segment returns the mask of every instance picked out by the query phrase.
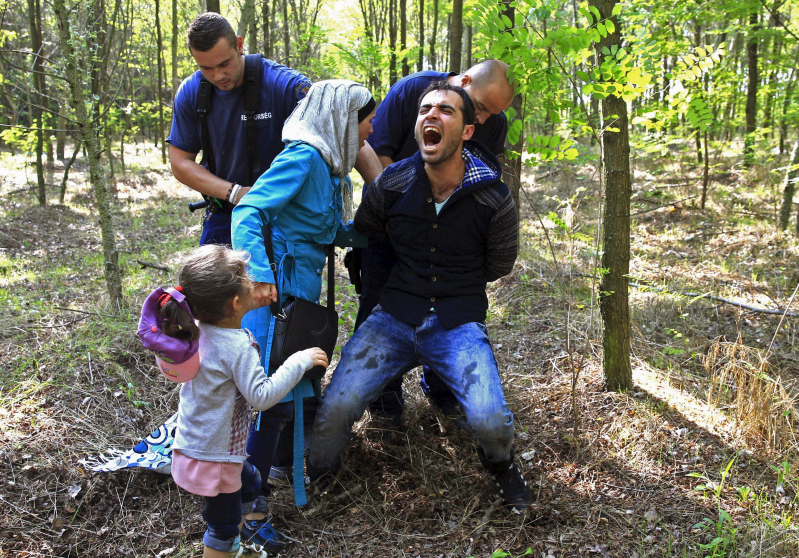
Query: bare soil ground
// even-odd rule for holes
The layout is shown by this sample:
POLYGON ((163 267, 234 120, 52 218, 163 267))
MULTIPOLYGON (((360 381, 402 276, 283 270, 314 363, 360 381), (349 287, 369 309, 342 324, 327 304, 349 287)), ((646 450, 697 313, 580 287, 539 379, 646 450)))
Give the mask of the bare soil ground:
MULTIPOLYGON (((696 169, 674 157, 636 162, 633 232, 632 288, 634 389, 622 394, 602 389, 601 330, 593 278, 597 199, 594 167, 538 169, 527 177, 522 203, 523 249, 514 273, 490 286, 489 331, 515 418, 517 458, 537 501, 521 515, 498 508, 496 488, 480 467, 473 438, 447 422, 421 394, 416 373, 405 378, 408 405, 401 426, 394 428, 367 414, 356 426, 339 484, 304 508, 294 507, 290 487, 278 488, 272 503, 276 527, 294 540, 281 556, 488 557, 497 550, 543 557, 592 556, 796 556, 796 459, 792 392, 799 370, 795 354, 796 319, 754 312, 701 297, 669 294, 664 291, 708 293, 761 308, 785 308, 798 281, 799 244, 792 235, 773 232, 776 189, 762 171, 743 173, 723 158, 713 176, 710 207, 702 212, 690 201, 659 207, 696 194, 696 169), (757 417, 742 416, 735 410, 767 380, 786 391, 757 417), (721 360, 761 374, 737 384, 713 385, 717 365, 708 365, 706 354, 727 351, 721 360), (559 215, 568 231, 546 217, 552 211, 559 215), (759 368, 757 358, 766 358, 771 368, 759 368), (711 387, 722 396, 708 403, 711 387)), ((178 489, 169 477, 135 469, 97 475, 78 463, 112 448, 129 448, 177 409, 177 391, 154 374, 154 365, 135 335, 140 303, 154 285, 170 283, 173 275, 139 263, 153 263, 174 270, 178 258, 198 242, 200 220, 185 208, 195 198, 173 179, 152 149, 125 155, 134 165, 119 177, 115 215, 127 306, 116 310, 106 305, 97 221, 83 165, 73 169, 66 205, 36 206, 29 182, 35 175, 22 157, 3 156, 0 190, 6 204, 0 220, 0 511, 0 556, 197 556, 204 528, 198 498, 178 489)), ((338 278, 343 343, 358 304, 344 276, 338 278)))

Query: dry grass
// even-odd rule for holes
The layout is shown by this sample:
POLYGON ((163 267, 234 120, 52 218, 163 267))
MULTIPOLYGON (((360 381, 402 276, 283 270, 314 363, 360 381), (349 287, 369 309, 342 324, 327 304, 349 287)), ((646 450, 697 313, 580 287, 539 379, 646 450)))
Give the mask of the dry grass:
POLYGON ((796 407, 797 395, 793 387, 795 380, 787 388, 781 376, 775 375, 776 369, 765 357, 763 351, 742 345, 740 337, 734 342, 719 340, 712 344, 705 360, 705 366, 709 379, 708 403, 724 408, 735 421, 741 432, 752 445, 782 455, 795 454, 797 425, 799 427, 799 415, 796 407))

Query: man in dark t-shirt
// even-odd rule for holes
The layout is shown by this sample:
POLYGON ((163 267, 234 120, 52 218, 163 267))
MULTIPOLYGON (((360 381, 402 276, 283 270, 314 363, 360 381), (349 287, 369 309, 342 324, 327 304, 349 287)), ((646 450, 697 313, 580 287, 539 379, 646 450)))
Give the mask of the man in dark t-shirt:
POLYGON ((217 212, 206 214, 200 244, 230 244, 231 209, 283 149, 282 130, 284 122, 309 89, 310 81, 302 74, 270 60, 264 59, 255 121, 258 157, 250 169, 248 157, 244 93, 245 62, 242 37, 236 36, 228 22, 218 14, 206 13, 195 18, 189 30, 189 49, 200 69, 184 80, 176 93, 171 131, 168 138, 170 163, 176 179, 200 193, 224 202, 217 212), (210 82, 210 107, 207 118, 207 126, 215 172, 195 161, 202 148, 200 121, 196 110, 200 81, 203 76, 210 82), (235 190, 236 183, 243 186, 235 190))
MULTIPOLYGON (((395 162, 411 157, 419 150, 413 133, 421 95, 431 83, 442 80, 465 89, 475 106, 475 127, 472 139, 481 143, 502 162, 504 162, 504 146, 507 133, 507 120, 504 112, 510 105, 515 91, 507 79, 508 64, 490 58, 474 66, 463 73, 427 71, 411 74, 394 84, 378 107, 373 124, 374 131, 368 140, 384 168, 395 162)), ((356 328, 368 318, 379 299, 397 258, 393 248, 387 240, 370 238, 369 246, 362 252, 362 291, 356 323, 356 328)), ((421 385, 428 397, 450 417, 459 417, 460 413, 456 399, 434 372, 425 366, 421 385)), ((396 425, 399 421, 404 405, 402 394, 402 377, 389 384, 379 399, 370 405, 371 412, 392 418, 396 425)), ((455 418, 456 423, 462 424, 459 418, 455 418)))

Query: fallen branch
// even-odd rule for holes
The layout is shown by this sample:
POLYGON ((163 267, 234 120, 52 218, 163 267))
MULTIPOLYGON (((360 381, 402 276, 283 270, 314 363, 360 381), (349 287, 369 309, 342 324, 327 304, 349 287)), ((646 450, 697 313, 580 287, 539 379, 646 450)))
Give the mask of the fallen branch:
POLYGON ((8 234, 2 231, 0 231, 0 236, 2 236, 11 240, 15 243, 16 243, 17 247, 21 246, 21 242, 15 238, 8 234))
POLYGON ((86 316, 76 318, 66 323, 54 325, 47 326, 31 325, 19 326, 14 328, 24 331, 26 330, 22 328, 35 329, 53 329, 62 327, 66 327, 73 324, 77 322, 89 318, 86 316))
POLYGON ((667 207, 675 205, 694 198, 698 197, 698 195, 694 195, 684 199, 673 202, 653 208, 629 214, 630 216, 634 216, 643 214, 651 212, 667 207))
POLYGON ((148 267, 156 269, 161 271, 168 272, 170 271, 170 269, 164 266, 162 266, 152 263, 147 262, 137 259, 136 262, 142 266, 142 268, 146 268, 148 267))
POLYGON ((799 317, 799 313, 787 312, 786 309, 769 309, 756 307, 746 304, 707 293, 700 293, 681 291, 671 291, 666 289, 648 285, 643 285, 631 282, 627 284, 631 287, 650 289, 659 292, 694 298, 705 298, 741 308, 749 311, 771 315, 784 315, 788 317, 799 317))
POLYGON ((500 497, 496 499, 486 511, 481 519, 480 524, 473 532, 473 536, 466 553, 467 556, 471 554, 474 543, 478 540, 481 535, 483 530, 488 523, 490 517, 494 512, 503 502, 503 498, 500 497))

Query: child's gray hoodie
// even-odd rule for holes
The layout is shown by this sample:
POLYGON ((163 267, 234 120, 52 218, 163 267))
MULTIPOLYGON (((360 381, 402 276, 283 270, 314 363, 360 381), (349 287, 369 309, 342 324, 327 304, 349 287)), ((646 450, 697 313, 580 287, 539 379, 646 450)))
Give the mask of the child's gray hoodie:
POLYGON ((311 358, 303 353, 295 353, 271 376, 267 377, 261 364, 256 344, 247 330, 225 328, 199 323, 201 334, 199 342, 200 369, 196 377, 181 387, 177 427, 173 447, 188 457, 204 461, 242 463, 247 456, 246 447, 251 421, 251 407, 259 411, 268 409, 283 399, 313 365, 311 358))

